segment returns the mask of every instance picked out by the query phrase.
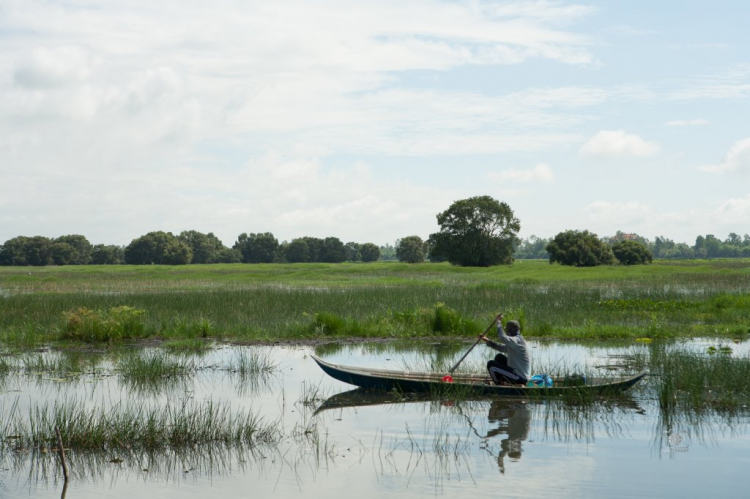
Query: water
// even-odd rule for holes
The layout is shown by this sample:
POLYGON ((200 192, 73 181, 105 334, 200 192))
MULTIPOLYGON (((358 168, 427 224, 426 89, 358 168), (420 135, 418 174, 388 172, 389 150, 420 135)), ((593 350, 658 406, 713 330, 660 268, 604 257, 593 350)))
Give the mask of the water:
MULTIPOLYGON (((0 400, 4 429, 11 406, 26 415, 30 407, 76 400, 90 407, 109 409, 138 404, 160 408, 166 404, 224 402, 236 410, 254 411, 275 427, 283 438, 276 444, 252 449, 209 445, 152 454, 106 448, 97 453, 68 452, 72 477, 65 492, 67 497, 270 497, 381 498, 385 493, 405 497, 456 497, 467 494, 513 497, 739 497, 747 491, 750 450, 746 416, 727 417, 662 414, 648 380, 621 399, 583 406, 555 401, 515 400, 428 400, 394 394, 345 400, 350 387, 325 376, 310 357, 314 347, 222 347, 189 359, 196 368, 189 374, 151 382, 129 382, 121 373, 122 359, 131 352, 92 356, 78 372, 13 371, 2 378, 0 400), (240 355, 259 355, 277 365, 273 373, 260 375, 231 371, 240 355), (326 409, 326 399, 340 404, 326 409)), ((451 365, 469 345, 364 343, 353 345, 319 347, 317 354, 336 363, 398 369, 429 365, 439 358, 451 365)), ((64 489, 57 455, 32 449, 14 450, 10 440, 0 460, 0 497, 60 497, 64 489)), ((623 371, 625 356, 642 346, 610 344, 595 347, 575 343, 530 343, 535 366, 550 369, 561 366, 597 374, 623 371)), ((480 366, 492 353, 478 346, 464 362, 468 368, 480 366)), ((62 360, 71 355, 50 352, 26 354, 31 359, 62 360)), ((748 343, 733 345, 733 356, 748 355, 748 343)), ((690 342, 690 347, 700 351, 716 342, 701 340, 690 342)), ((138 351, 140 355, 161 355, 161 349, 138 351)))

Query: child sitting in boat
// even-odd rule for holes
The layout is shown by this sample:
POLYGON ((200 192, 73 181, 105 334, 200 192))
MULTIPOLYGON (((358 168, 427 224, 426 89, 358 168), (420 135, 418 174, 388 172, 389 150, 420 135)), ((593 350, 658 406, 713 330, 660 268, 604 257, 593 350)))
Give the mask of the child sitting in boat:
POLYGON ((506 323, 507 335, 503 328, 502 321, 503 315, 499 314, 496 319, 499 343, 489 340, 484 334, 479 337, 490 347, 500 352, 495 356, 494 360, 490 360, 486 366, 492 380, 495 384, 527 384, 530 376, 530 359, 525 340, 520 332, 520 325, 517 321, 511 320, 506 323))

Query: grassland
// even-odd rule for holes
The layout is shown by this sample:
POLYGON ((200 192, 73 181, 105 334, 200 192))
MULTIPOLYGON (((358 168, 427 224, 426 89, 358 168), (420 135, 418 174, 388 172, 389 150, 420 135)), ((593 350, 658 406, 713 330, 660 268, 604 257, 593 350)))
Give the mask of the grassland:
POLYGON ((179 341, 207 339, 242 341, 289 341, 360 337, 410 338, 429 336, 467 336, 482 330, 499 310, 509 318, 520 318, 526 337, 587 338, 623 338, 697 336, 743 337, 750 333, 750 260, 657 262, 650 266, 579 268, 564 267, 541 261, 519 261, 512 265, 487 268, 463 268, 440 264, 407 265, 398 263, 145 266, 0 267, 0 339, 6 347, 31 347, 49 343, 113 343, 121 340, 155 338, 179 341))

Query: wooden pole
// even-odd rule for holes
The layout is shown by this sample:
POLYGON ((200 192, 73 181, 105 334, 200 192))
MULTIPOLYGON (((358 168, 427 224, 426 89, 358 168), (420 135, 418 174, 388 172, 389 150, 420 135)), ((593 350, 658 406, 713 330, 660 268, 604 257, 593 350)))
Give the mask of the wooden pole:
MULTIPOLYGON (((481 336, 469 349, 453 367, 449 370, 449 374, 452 374, 473 349, 482 339, 481 336)), ((483 333, 482 336, 486 335, 492 327, 496 324, 496 320, 494 320, 483 333)))
POLYGON ((55 431, 57 438, 60 459, 63 470, 64 479, 67 485, 69 477, 67 465, 65 455, 64 447, 61 435, 58 427, 55 425, 55 431))

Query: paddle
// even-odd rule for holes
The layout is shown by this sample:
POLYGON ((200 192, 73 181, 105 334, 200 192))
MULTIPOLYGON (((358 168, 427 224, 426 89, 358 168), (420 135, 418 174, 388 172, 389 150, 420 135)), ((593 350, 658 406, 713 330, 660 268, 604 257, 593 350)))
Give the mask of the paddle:
MULTIPOLYGON (((490 330, 496 323, 497 317, 487 328, 477 340, 461 358, 449 371, 449 375, 452 374, 473 349, 483 338, 490 330)), ((502 316, 501 313, 498 317, 502 316)), ((452 381, 452 377, 450 380, 452 381)))

